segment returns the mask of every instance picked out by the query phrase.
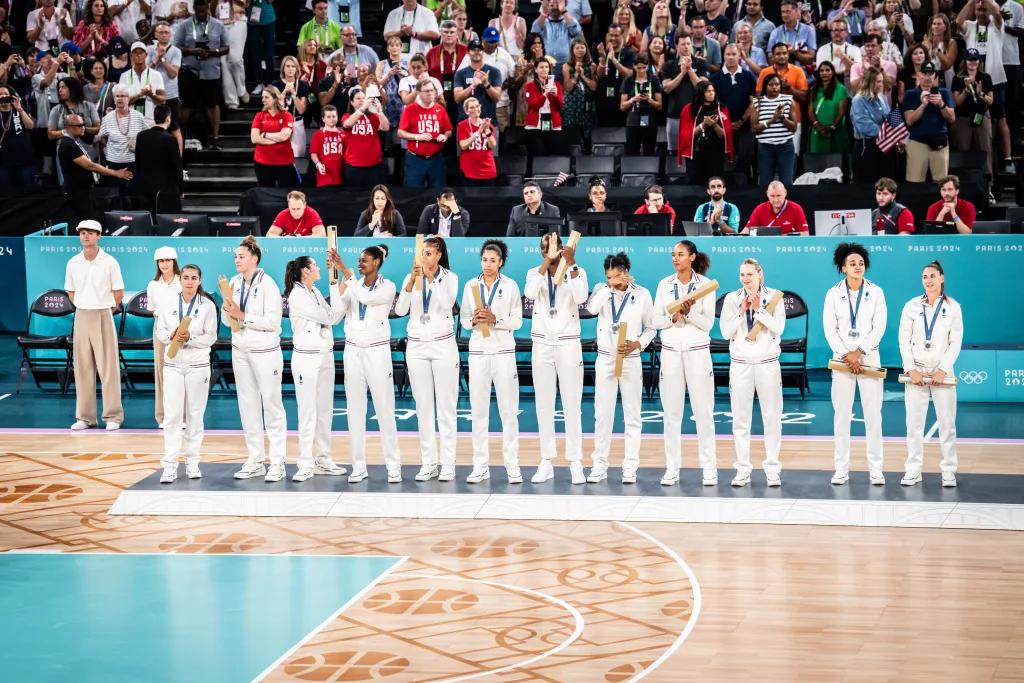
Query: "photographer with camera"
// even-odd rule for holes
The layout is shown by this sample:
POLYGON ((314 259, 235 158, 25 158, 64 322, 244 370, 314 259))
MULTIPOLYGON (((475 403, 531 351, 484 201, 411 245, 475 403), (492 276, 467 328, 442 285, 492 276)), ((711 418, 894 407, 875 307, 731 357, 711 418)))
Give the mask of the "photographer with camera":
POLYGON ((378 131, 390 131, 390 123, 383 113, 377 86, 371 85, 366 92, 357 86, 350 90, 350 112, 341 125, 346 132, 344 146, 344 174, 345 184, 352 187, 370 188, 382 181, 382 150, 380 137, 378 131))
POLYGON ((34 120, 23 107, 20 97, 7 84, 0 84, 0 187, 4 189, 33 186, 34 160, 30 129, 34 128, 34 120))
POLYGON ((974 149, 985 152, 984 174, 988 177, 992 176, 991 156, 993 139, 990 109, 994 101, 994 89, 991 76, 981 69, 981 56, 977 49, 971 48, 965 51, 964 61, 960 73, 954 77, 952 87, 956 118, 952 125, 952 145, 954 149, 966 151, 974 149))
POLYGON ((907 128, 910 136, 906 143, 906 181, 911 182, 924 182, 929 169, 934 180, 947 175, 949 155, 949 130, 955 119, 954 101, 950 91, 938 86, 936 70, 931 62, 923 65, 918 76, 919 87, 907 91, 904 97, 903 106, 907 128))
MULTIPOLYGON (((181 50, 183 57, 179 74, 182 105, 182 120, 188 124, 191 110, 197 107, 205 108, 208 115, 211 135, 207 146, 214 150, 222 149, 219 139, 220 119, 220 105, 222 101, 222 57, 228 53, 224 23, 209 15, 209 0, 195 0, 193 7, 195 15, 190 19, 179 22, 173 29, 174 43, 181 50)), ((192 134, 196 128, 193 121, 192 134)))

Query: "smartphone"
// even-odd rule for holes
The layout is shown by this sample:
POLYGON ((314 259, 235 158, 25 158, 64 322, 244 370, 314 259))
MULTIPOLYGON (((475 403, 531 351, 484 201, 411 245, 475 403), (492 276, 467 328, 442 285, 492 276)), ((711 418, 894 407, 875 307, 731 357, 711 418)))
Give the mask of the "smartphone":
POLYGON ((930 94, 934 95, 938 95, 940 91, 938 86, 932 86, 930 89, 930 94))

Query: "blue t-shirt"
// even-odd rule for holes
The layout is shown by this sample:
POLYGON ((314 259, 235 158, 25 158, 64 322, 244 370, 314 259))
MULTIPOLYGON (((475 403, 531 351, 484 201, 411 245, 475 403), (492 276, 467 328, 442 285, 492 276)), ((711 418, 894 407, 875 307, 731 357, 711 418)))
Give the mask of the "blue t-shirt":
MULTIPOLYGON (((912 125, 908 126, 910 139, 923 142, 927 138, 933 136, 948 135, 949 129, 946 121, 942 116, 940 108, 929 104, 925 109, 921 117, 912 125)), ((904 113, 917 109, 921 103, 922 92, 920 88, 915 88, 906 92, 903 101, 904 113)), ((940 87, 939 92, 946 107, 953 107, 954 103, 951 93, 945 88, 940 87)))
MULTIPOLYGON (((723 202, 722 215, 722 219, 733 231, 739 231, 740 217, 740 211, 736 205, 728 202, 723 202)), ((711 223, 711 217, 714 212, 714 207, 713 202, 709 201, 697 207, 694 218, 694 222, 707 223, 711 223)))
MULTIPOLYGON (((480 86, 474 88, 472 94, 481 104, 481 118, 490 118, 493 123, 496 119, 496 103, 488 96, 484 87, 480 86)), ((472 66, 467 66, 455 72, 453 83, 454 88, 466 88, 472 83, 475 70, 472 66)), ((502 78, 500 70, 493 66, 486 64, 481 69, 487 73, 491 87, 502 85, 502 78)), ((459 121, 467 117, 464 110, 460 105, 459 110, 459 121)))

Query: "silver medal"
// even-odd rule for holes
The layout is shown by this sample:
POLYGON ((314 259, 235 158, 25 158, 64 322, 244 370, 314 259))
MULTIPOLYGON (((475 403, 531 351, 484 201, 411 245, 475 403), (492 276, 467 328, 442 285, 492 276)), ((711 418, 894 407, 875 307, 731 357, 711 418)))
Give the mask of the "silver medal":
POLYGON ((557 316, 557 310, 554 308, 550 308, 549 311, 549 317, 553 318, 557 316))
POLYGON ((930 350, 932 345, 930 341, 925 341, 924 346, 924 347, 926 350, 930 350))
POLYGON ((859 332, 854 329, 850 331, 848 335, 850 339, 857 339, 859 336, 859 332))
POLYGON ((616 333, 619 331, 620 325, 619 323, 612 323, 611 328, 612 332, 616 333))
POLYGON ((422 314, 420 317, 420 322, 423 324, 427 324, 430 322, 430 318, 429 314, 422 314))

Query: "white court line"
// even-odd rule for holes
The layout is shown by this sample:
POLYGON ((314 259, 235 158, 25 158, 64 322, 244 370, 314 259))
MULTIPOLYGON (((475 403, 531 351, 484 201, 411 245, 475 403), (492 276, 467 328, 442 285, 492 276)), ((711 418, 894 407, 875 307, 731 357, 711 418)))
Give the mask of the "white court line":
POLYGON ((692 570, 682 558, 673 550, 651 535, 628 523, 620 521, 616 523, 643 537, 660 548, 680 566, 690 581, 693 591, 694 600, 691 615, 683 631, 671 646, 648 667, 629 679, 626 683, 633 683, 642 679, 649 673, 657 668, 680 647, 694 629, 700 613, 702 601, 701 589, 696 576, 692 570))
POLYGON ((0 395, 0 400, 3 400, 11 396, 13 394, 7 393, 6 394, 0 395))
POLYGON ((924 441, 929 441, 938 431, 938 422, 936 421, 924 436, 924 441))

